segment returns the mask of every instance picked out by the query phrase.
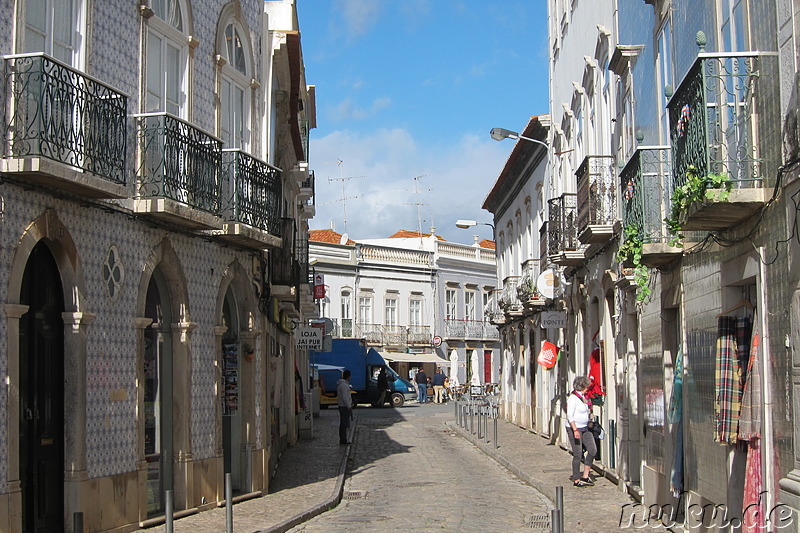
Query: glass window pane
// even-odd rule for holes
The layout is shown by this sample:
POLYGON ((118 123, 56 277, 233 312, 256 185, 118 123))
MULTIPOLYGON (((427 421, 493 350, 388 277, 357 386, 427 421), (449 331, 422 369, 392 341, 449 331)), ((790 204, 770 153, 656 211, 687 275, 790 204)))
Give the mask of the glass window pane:
POLYGON ((26 2, 26 25, 35 29, 42 33, 46 32, 47 21, 46 12, 47 4, 46 0, 33 0, 26 2))
POLYGON ((163 99, 162 39, 151 33, 148 36, 147 59, 147 95, 145 109, 146 112, 150 112, 163 111, 162 103, 163 99))
POLYGON ((221 84, 220 105, 220 137, 226 145, 230 143, 231 127, 230 123, 231 119, 230 106, 230 82, 223 79, 221 84))
POLYGON ((244 147, 245 129, 245 92, 242 88, 237 86, 235 89, 235 95, 233 119, 233 126, 236 137, 235 141, 236 147, 244 147))
POLYGON ((182 74, 181 63, 180 58, 181 54, 180 50, 170 43, 167 43, 166 58, 166 93, 167 107, 166 111, 178 116, 180 115, 182 74))

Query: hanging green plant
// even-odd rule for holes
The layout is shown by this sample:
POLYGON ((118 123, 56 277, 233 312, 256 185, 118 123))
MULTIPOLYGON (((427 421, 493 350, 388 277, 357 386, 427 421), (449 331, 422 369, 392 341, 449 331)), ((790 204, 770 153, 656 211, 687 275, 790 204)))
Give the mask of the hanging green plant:
POLYGON ((733 184, 730 178, 725 174, 710 174, 702 177, 694 166, 689 166, 686 172, 686 182, 674 190, 672 195, 670 216, 664 219, 667 230, 672 237, 669 243, 672 246, 682 246, 681 241, 684 236, 681 232, 684 221, 682 218, 691 205, 696 202, 723 202, 728 200, 733 184))
POLYGON ((649 270, 646 266, 642 264, 643 238, 641 229, 636 224, 628 224, 624 229, 624 240, 617 252, 617 260, 622 263, 628 262, 633 266, 634 282, 638 288, 636 300, 640 302, 644 301, 650 296, 651 292, 649 284, 649 270))

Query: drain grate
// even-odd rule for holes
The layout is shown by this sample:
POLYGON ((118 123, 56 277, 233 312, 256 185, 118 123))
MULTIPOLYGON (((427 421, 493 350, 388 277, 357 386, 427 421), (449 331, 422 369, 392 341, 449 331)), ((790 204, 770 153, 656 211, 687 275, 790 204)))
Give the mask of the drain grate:
POLYGON ((531 529, 537 529, 545 531, 550 531, 551 529, 550 516, 547 514, 534 514, 528 519, 527 524, 531 529))
POLYGON ((350 500, 365 499, 368 491, 362 490, 352 490, 344 492, 343 499, 350 500))

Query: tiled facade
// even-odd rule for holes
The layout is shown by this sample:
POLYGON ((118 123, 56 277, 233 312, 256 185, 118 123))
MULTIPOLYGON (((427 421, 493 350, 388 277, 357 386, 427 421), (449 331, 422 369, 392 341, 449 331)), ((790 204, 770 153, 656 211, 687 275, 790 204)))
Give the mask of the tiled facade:
MULTIPOLYGON (((19 327, 27 312, 20 295, 28 255, 36 243, 43 243, 55 259, 63 290, 64 397, 56 401, 64 416, 63 441, 65 471, 51 474, 63 480, 63 504, 58 503, 53 530, 71 531, 73 513, 83 512, 85 528, 92 531, 128 531, 164 520, 163 511, 151 511, 145 450, 144 343, 153 319, 146 318, 149 282, 159 277, 171 323, 162 325, 175 374, 161 389, 175 398, 172 461, 175 510, 206 510, 224 498, 225 461, 230 453, 236 471, 236 493, 254 495, 266 490, 279 453, 299 435, 296 399, 310 383, 295 384, 295 368, 307 369, 307 354, 295 350, 290 325, 314 316, 307 269, 307 253, 262 228, 244 227, 239 230, 251 240, 197 228, 196 204, 183 205, 170 221, 136 209, 141 153, 133 115, 141 111, 144 32, 153 14, 147 0, 120 2, 74 2, 87 22, 82 31, 82 72, 127 96, 125 184, 123 197, 109 200, 72 187, 90 177, 88 172, 64 165, 56 177, 16 173, 5 161, 11 155, 6 145, 2 154, 5 172, 0 177, 0 297, 5 309, 0 325, 0 372, 8 386, 0 388, 0 530, 14 533, 30 526, 27 503, 35 496, 22 469, 21 420, 39 415, 28 407, 20 369, 24 366, 19 327), (242 451, 230 451, 223 440, 223 398, 224 388, 222 338, 235 338, 239 349, 238 410, 243 430, 234 440, 242 451), (286 258, 297 263, 297 275, 288 287, 269 282, 269 269, 286 258), (232 301, 238 332, 228 328, 225 301, 232 301)), ((301 54, 296 62, 274 36, 298 31, 293 0, 261 1, 183 0, 187 36, 191 36, 186 84, 188 124, 218 135, 219 37, 230 20, 245 28, 251 75, 248 154, 256 158, 287 163, 287 168, 273 170, 281 182, 279 209, 267 216, 294 220, 300 236, 307 232, 306 200, 298 199, 299 183, 308 177, 308 154, 289 149, 288 129, 273 140, 261 138, 273 91, 287 90, 292 84, 264 66, 280 62, 295 71, 298 98, 308 98, 301 54)), ((5 1, 0 11, 8 29, 0 39, 4 54, 15 53, 13 27, 24 27, 26 3, 5 1)), ((286 123, 315 120, 286 107, 272 114, 286 123)), ((4 127, 12 113, 7 70, 3 103, 4 127)))

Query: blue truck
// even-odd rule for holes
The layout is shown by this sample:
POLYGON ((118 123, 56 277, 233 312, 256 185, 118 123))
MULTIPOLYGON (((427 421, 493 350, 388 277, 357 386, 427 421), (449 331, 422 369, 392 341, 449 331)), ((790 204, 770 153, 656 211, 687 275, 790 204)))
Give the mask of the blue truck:
POLYGON ((389 389, 383 401, 389 401, 393 407, 400 407, 407 401, 416 399, 417 395, 415 389, 409 381, 401 377, 389 366, 381 355, 373 348, 367 349, 364 342, 359 339, 333 339, 331 352, 321 352, 311 351, 309 362, 317 367, 321 391, 320 396, 320 407, 325 409, 329 405, 337 405, 336 385, 341 376, 341 367, 351 370, 350 384, 354 403, 368 403, 374 406, 379 406, 380 391, 378 387, 378 377, 381 370, 385 368, 389 389))

